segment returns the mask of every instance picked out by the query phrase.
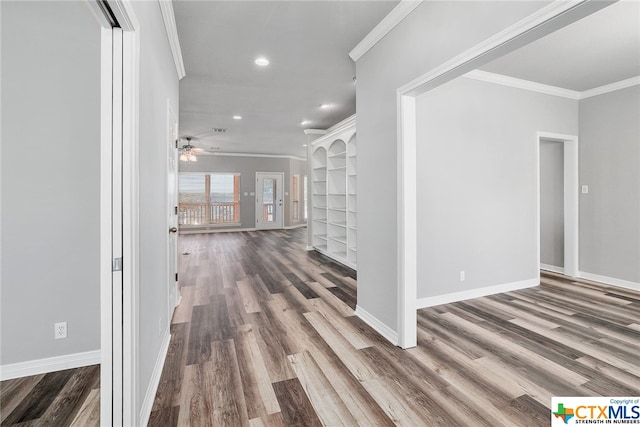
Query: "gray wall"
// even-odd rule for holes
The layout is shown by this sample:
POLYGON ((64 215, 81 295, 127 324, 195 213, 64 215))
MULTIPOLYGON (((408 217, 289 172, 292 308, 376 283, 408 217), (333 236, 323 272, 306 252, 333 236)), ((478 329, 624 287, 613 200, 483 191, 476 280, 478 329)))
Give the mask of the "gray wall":
POLYGON ((427 72, 548 4, 548 2, 537 1, 527 2, 461 2, 424 2, 362 57, 357 62, 358 87, 356 101, 358 120, 358 233, 359 237, 358 256, 358 304, 391 329, 397 330, 397 188, 397 129, 396 90, 416 77, 427 72))
POLYGON ((138 412, 148 386, 156 360, 161 349, 162 335, 169 324, 167 293, 167 258, 168 236, 166 220, 167 198, 167 104, 168 99, 174 111, 178 115, 178 80, 158 2, 131 2, 140 25, 140 44, 139 159, 139 225, 140 252, 139 267, 139 344, 138 387, 139 399, 137 403, 138 412), (159 332, 159 323, 164 331, 159 332))
POLYGON ((630 88, 582 100, 579 106, 580 130, 580 184, 589 186, 589 194, 580 194, 580 271, 640 283, 640 120, 640 86, 630 88))
MULTIPOLYGON (((291 185, 291 173, 301 174, 301 181, 306 169, 306 162, 287 158, 252 157, 244 156, 224 156, 200 155, 197 162, 179 162, 180 172, 230 173, 240 173, 240 189, 241 193, 240 202, 240 210, 241 228, 256 228, 255 205, 255 196, 245 195, 247 193, 256 192, 256 172, 284 172, 284 192, 290 193, 291 185)), ((291 220, 290 194, 285 197, 284 207, 285 217, 285 226, 292 225, 291 220)))
POLYGON ((99 266, 100 242, 100 28, 85 2, 4 2, 0 3, 1 13, 2 92, 1 227, 1 365, 100 349, 100 313, 99 266), (54 322, 68 322, 68 339, 54 340, 54 322))
POLYGON ((418 298, 422 298, 538 278, 536 221, 537 201, 536 165, 537 130, 565 134, 576 134, 578 130, 577 101, 526 91, 461 77, 417 98, 417 117, 418 207, 418 298), (466 281, 459 281, 460 270, 466 271, 466 281))
POLYGON ((540 145, 540 263, 564 268, 564 142, 541 140, 540 145))

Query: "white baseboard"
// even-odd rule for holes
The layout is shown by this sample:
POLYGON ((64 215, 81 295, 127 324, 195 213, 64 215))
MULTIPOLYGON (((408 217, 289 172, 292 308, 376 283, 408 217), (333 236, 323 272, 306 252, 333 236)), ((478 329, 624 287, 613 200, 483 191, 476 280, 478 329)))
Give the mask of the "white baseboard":
POLYGON ((636 291, 640 291, 640 283, 623 280, 594 274, 580 271, 578 273, 578 277, 581 278, 598 282, 604 283, 604 284, 616 286, 629 289, 636 291))
POLYGON ((298 224, 286 226, 285 225, 284 229, 294 229, 306 227, 308 225, 305 223, 300 223, 302 224, 298 224))
POLYGON ((564 274, 564 267, 560 267, 541 263, 540 265, 540 269, 542 270, 549 271, 561 274, 564 274))
POLYGON ((386 339, 394 345, 398 346, 398 336, 397 332, 393 330, 386 325, 374 316, 361 307, 357 305, 356 307, 355 314, 375 330, 386 339))
POLYGON ((53 372, 63 370, 93 365, 101 363, 101 350, 91 351, 35 360, 10 364, 0 366, 0 381, 53 372))
POLYGON ((140 411, 140 425, 147 425, 150 417, 153 405, 163 369, 165 360, 167 356, 171 336, 169 327, 167 328, 152 374, 145 395, 140 411))
POLYGON ((431 297, 417 299, 417 307, 418 309, 461 301, 469 299, 518 290, 538 286, 539 282, 538 277, 526 280, 504 284, 497 285, 457 292, 431 297))

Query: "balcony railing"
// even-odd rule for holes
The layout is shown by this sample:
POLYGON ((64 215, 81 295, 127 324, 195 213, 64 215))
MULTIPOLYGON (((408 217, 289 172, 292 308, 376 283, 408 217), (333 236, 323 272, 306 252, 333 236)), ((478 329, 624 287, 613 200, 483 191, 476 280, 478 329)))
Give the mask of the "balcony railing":
POLYGON ((196 204, 179 203, 179 225, 198 225, 221 224, 227 224, 240 223, 239 212, 239 202, 230 202, 226 203, 196 204))

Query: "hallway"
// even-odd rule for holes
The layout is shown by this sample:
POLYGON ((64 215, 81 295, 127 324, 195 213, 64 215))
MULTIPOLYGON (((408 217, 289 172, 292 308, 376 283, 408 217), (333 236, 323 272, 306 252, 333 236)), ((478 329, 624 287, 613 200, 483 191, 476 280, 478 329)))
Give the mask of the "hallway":
POLYGON ((180 273, 183 297, 173 317, 171 341, 149 425, 255 425, 448 425, 549 425, 551 396, 640 394, 640 368, 637 355, 640 351, 640 294, 628 290, 604 287, 592 282, 570 282, 546 274, 540 287, 420 310, 418 347, 405 352, 391 345, 352 313, 357 299, 355 273, 304 249, 306 229, 279 231, 205 234, 180 236, 180 273))

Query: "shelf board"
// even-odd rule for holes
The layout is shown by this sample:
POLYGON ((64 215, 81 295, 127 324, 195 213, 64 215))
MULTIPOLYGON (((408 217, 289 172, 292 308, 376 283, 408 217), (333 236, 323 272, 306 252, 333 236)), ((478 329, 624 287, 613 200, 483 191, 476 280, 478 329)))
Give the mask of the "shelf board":
POLYGON ((326 178, 325 180, 315 180, 312 182, 317 183, 325 183, 327 182, 326 178))
POLYGON ((329 195, 334 196, 344 196, 348 194, 346 192, 344 193, 330 192, 329 195))
POLYGON ((329 210, 340 212, 346 212, 346 209, 333 208, 329 208, 329 210))
POLYGON ((327 234, 316 234, 313 236, 326 241, 327 239, 327 234))
POLYGON ((357 211, 355 210, 349 210, 349 213, 357 213, 357 211))
POLYGON ((346 252, 342 251, 338 252, 334 252, 334 255, 339 258, 346 259, 346 252))
POLYGON ((348 228, 352 230, 357 231, 357 227, 355 226, 349 226, 348 228))
POLYGON ((326 206, 314 206, 315 209, 325 209, 328 207, 326 206))
POLYGON ((332 240, 346 245, 347 241, 347 237, 345 236, 331 236, 330 239, 332 240))
POLYGON ((333 158, 340 157, 344 155, 346 155, 346 151, 342 151, 342 152, 332 154, 327 156, 329 158, 333 158))
POLYGON ((339 171, 346 170, 346 164, 345 166, 335 167, 329 168, 328 171, 330 172, 335 171, 339 171))
POLYGON ((351 247, 348 249, 354 252, 357 252, 357 248, 353 247, 351 247))
POLYGON ((323 251, 327 251, 327 245, 315 245, 316 248, 323 251))
POLYGON ((338 226, 339 227, 346 228, 347 226, 346 222, 329 222, 330 225, 338 226))
POLYGON ((326 225, 327 221, 326 219, 325 219, 314 219, 315 222, 325 223, 326 225))

